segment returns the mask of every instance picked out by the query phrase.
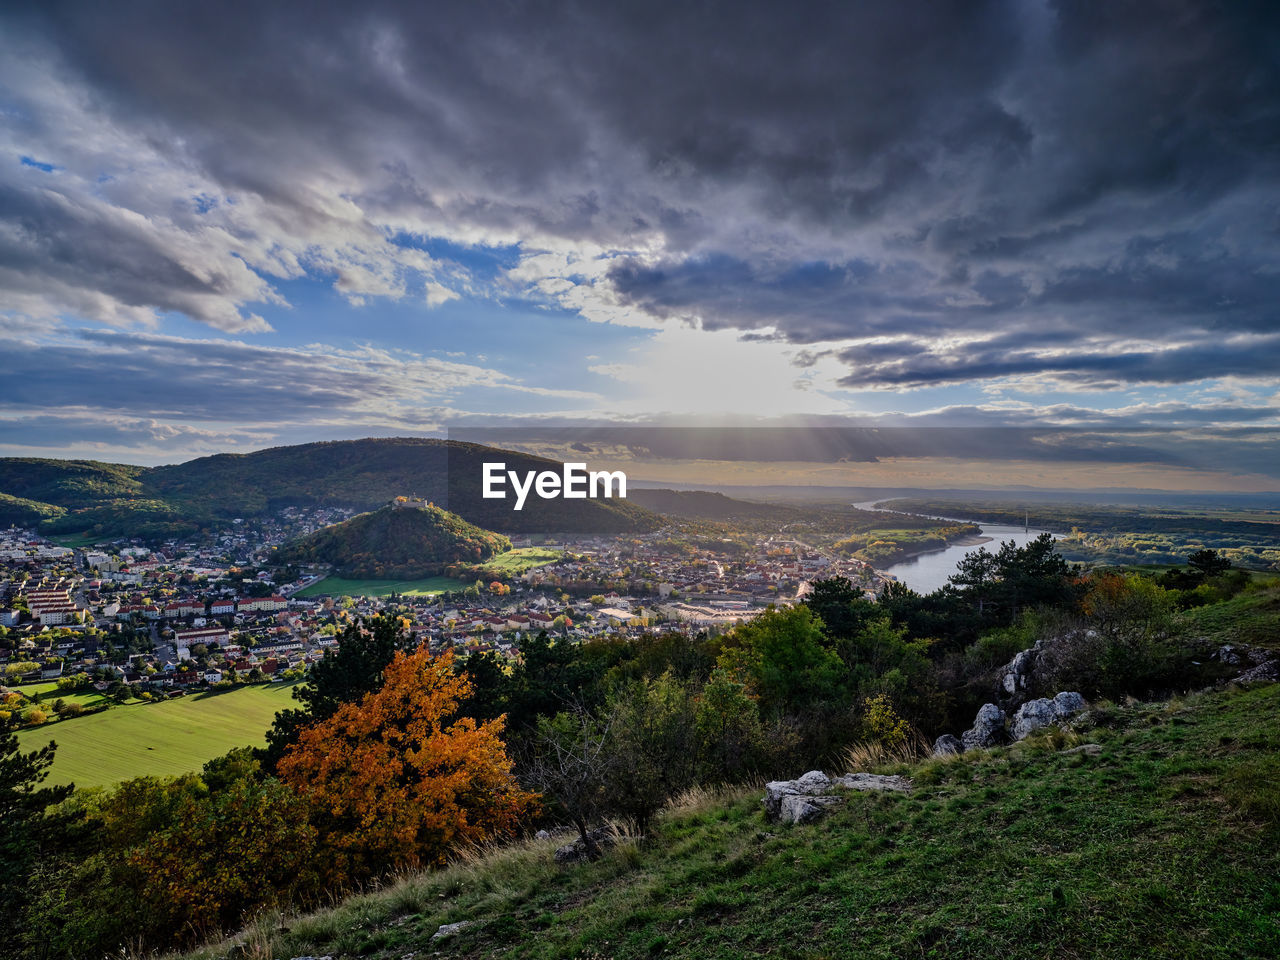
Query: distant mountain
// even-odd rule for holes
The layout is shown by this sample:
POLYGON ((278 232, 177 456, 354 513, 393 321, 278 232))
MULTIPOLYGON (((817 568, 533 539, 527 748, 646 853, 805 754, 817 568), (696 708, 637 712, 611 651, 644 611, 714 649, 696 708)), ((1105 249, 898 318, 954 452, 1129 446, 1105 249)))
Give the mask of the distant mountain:
POLYGON ((697 490, 686 490, 631 488, 628 498, 637 505, 667 516, 715 521, 757 519, 784 522, 800 519, 805 516, 804 512, 788 506, 731 499, 722 493, 697 490))
POLYGON ((628 500, 542 500, 532 496, 521 511, 513 511, 511 501, 481 498, 481 464, 498 461, 519 472, 561 469, 557 461, 470 443, 422 438, 397 438, 326 442, 273 448, 246 454, 220 454, 179 464, 152 468, 87 461, 0 458, 0 523, 36 524, 42 532, 83 534, 100 537, 137 536, 151 539, 186 535, 223 524, 228 518, 261 516, 288 506, 311 507, 331 506, 374 511, 403 493, 423 497, 485 529, 511 533, 611 534, 652 531, 662 525, 661 517, 628 500))
POLYGON ((473 525, 455 514, 431 505, 412 505, 402 501, 324 528, 286 545, 277 552, 279 562, 316 562, 330 564, 338 574, 350 577, 377 578, 410 578, 434 575, 450 562, 479 563, 512 547, 509 538, 473 525))

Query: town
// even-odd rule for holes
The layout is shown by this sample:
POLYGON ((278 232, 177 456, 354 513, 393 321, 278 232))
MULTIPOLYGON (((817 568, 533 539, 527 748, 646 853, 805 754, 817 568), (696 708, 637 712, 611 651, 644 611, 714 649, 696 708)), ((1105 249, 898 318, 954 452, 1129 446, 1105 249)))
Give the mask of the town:
MULTIPOLYGON (((803 597, 812 579, 844 575, 873 598, 891 581, 860 559, 835 556, 780 533, 758 537, 752 549, 727 542, 723 551, 703 543, 672 549, 672 529, 615 537, 562 538, 537 544, 555 559, 505 578, 456 581, 456 589, 413 595, 360 596, 325 592, 326 569, 273 565, 272 552, 291 538, 348 517, 350 510, 287 508, 269 520, 232 520, 225 529, 200 541, 171 541, 149 547, 136 540, 79 546, 59 545, 25 528, 0 531, 0 675, 6 682, 55 681, 62 690, 93 689, 126 699, 176 696, 188 691, 297 679, 336 646, 344 626, 359 618, 391 612, 402 618, 414 636, 435 651, 452 648, 462 656, 493 651, 505 659, 518 658, 521 638, 545 631, 558 642, 577 643, 594 637, 652 632, 691 634, 722 630, 773 605, 786 606, 803 597)), ((26 723, 48 718, 47 710, 33 710, 26 723)), ((516 549, 534 545, 529 537, 512 541, 516 549)))

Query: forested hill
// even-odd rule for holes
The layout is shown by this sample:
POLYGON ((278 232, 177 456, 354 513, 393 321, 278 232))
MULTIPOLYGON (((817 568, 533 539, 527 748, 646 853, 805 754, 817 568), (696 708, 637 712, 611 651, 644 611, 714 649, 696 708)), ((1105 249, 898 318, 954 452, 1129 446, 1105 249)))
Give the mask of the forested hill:
POLYGON ((678 517, 718 521, 729 520, 757 519, 784 522, 800 520, 806 517, 805 512, 790 506, 733 499, 721 493, 711 491, 634 488, 629 491, 629 499, 634 503, 661 514, 678 517))
POLYGON ((401 494, 412 494, 432 501, 482 528, 504 532, 605 533, 646 532, 662 525, 656 514, 625 500, 531 500, 517 513, 508 501, 480 498, 481 465, 488 461, 504 462, 511 470, 559 470, 556 461, 474 444, 426 438, 392 438, 326 442, 273 448, 248 454, 221 454, 174 465, 151 468, 86 461, 21 458, 0 459, 0 524, 35 526, 46 533, 155 537, 186 535, 234 517, 255 517, 288 506, 333 506, 372 511, 401 494))
POLYGON ((480 528, 449 512, 429 506, 388 506, 324 528, 285 546, 279 553, 279 559, 288 562, 322 562, 332 565, 336 573, 350 577, 407 578, 433 575, 452 562, 479 563, 511 548, 507 537, 480 528))

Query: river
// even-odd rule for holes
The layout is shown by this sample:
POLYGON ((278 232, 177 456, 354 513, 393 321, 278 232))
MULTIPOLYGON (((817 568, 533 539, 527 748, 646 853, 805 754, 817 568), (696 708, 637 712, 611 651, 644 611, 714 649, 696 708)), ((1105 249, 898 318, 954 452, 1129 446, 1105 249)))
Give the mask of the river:
MULTIPOLYGON (((954 544, 940 550, 920 555, 879 570, 879 572, 893 576, 917 592, 926 594, 945 586, 950 576, 955 573, 958 563, 967 554, 985 545, 990 552, 998 550, 1001 543, 1012 540, 1020 547, 1048 531, 1032 528, 1025 530, 1020 526, 980 523, 983 538, 990 538, 990 542, 981 544, 954 544)), ((853 504, 859 509, 874 510, 874 501, 853 504)), ((936 518, 956 520, 960 522, 978 522, 960 518, 936 518)))

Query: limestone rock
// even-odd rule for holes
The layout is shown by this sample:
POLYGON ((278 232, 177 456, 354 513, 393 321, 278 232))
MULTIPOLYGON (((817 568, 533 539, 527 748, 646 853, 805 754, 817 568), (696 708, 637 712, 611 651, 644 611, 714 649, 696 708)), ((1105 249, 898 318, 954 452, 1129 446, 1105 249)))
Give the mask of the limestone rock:
POLYGON ((814 770, 806 773, 798 779, 789 781, 774 781, 766 784, 764 802, 766 817, 776 820, 780 817, 783 798, 789 796, 817 796, 829 793, 832 785, 830 778, 823 772, 814 770))
POLYGON ((805 823, 819 816, 829 807, 843 802, 843 798, 830 792, 835 789, 906 792, 911 789, 911 782, 903 777, 858 773, 849 774, 832 779, 820 771, 811 771, 796 780, 771 782, 766 785, 763 801, 767 818, 788 823, 805 823))
POLYGON ((825 812, 826 808, 844 802, 840 797, 823 795, 817 796, 809 796, 798 794, 792 794, 781 797, 779 818, 781 822, 797 824, 808 822, 817 818, 825 812))
POLYGON ((1021 706, 1013 718, 1012 735, 1015 740, 1022 740, 1035 731, 1059 722, 1084 710, 1086 706, 1084 698, 1078 692, 1061 692, 1051 700, 1044 698, 1029 701, 1021 706))
POLYGON ((941 734, 934 743, 933 748, 933 756, 940 757, 955 755, 960 754, 964 748, 960 739, 950 734, 941 734))
POLYGON ((1087 706, 1087 701, 1080 693, 1072 691, 1065 691, 1057 694, 1052 701, 1054 713, 1060 718, 1067 718, 1075 715, 1085 710, 1087 706))
POLYGON ((909 792, 912 786, 911 781, 903 777, 894 775, 880 775, 864 773, 853 773, 834 779, 833 784, 846 789, 869 791, 909 792))
POLYGON ((431 938, 432 942, 456 935, 467 928, 473 925, 476 921, 461 921, 453 923, 441 925, 431 938))
POLYGON ((1004 742, 1006 738, 1005 727, 1005 713, 996 704, 988 703, 980 708, 975 719, 974 726, 960 735, 964 750, 993 747, 1004 742))

